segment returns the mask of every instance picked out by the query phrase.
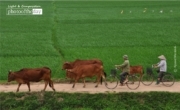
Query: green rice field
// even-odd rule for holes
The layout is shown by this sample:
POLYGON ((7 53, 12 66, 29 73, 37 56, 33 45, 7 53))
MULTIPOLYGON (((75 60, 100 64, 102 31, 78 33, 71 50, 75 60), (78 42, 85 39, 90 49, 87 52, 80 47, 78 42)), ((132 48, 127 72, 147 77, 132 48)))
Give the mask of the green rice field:
POLYGON ((158 62, 159 62, 158 56, 162 54, 166 56, 168 65, 168 72, 173 73, 177 81, 180 79, 180 58, 179 60, 180 52, 180 1, 151 1, 147 0, 141 1, 104 1, 88 0, 82 1, 78 0, 74 1, 57 1, 53 0, 45 1, 17 1, 14 0, 10 1, 0 1, 0 76, 0 80, 7 80, 7 75, 9 70, 16 71, 22 68, 33 68, 47 66, 52 69, 52 77, 56 79, 65 79, 65 72, 61 70, 63 62, 68 61, 73 61, 76 59, 87 59, 98 58, 103 60, 105 70, 108 74, 115 64, 120 64, 123 62, 122 55, 128 54, 131 65, 143 65, 144 69, 158 62), (8 15, 8 10, 11 5, 20 6, 31 6, 35 5, 40 6, 43 12, 42 15, 8 15))

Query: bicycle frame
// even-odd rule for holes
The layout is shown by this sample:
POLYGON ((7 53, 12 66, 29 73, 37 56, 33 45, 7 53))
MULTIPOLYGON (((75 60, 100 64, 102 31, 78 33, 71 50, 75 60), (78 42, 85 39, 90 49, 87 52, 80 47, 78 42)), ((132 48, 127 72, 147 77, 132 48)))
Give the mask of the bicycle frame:
MULTIPOLYGON (((154 65, 152 65, 152 68, 148 68, 146 69, 146 73, 143 77, 141 81, 144 85, 148 86, 152 84, 154 80, 154 76, 153 69, 154 65), (146 81, 147 80, 149 81, 146 81)), ((162 77, 161 80, 162 84, 165 86, 169 87, 173 85, 174 83, 174 77, 171 73, 165 72, 162 77)), ((161 71, 157 70, 155 71, 158 73, 161 71)))
MULTIPOLYGON (((108 89, 112 89, 116 88, 120 79, 120 77, 118 77, 117 73, 117 69, 113 69, 112 71, 111 69, 111 73, 109 79, 109 81, 110 79, 109 84, 105 85, 108 89)), ((137 76, 133 74, 134 75, 127 75, 128 81, 125 83, 128 88, 132 90, 134 90, 138 88, 140 84, 140 80, 137 76)))

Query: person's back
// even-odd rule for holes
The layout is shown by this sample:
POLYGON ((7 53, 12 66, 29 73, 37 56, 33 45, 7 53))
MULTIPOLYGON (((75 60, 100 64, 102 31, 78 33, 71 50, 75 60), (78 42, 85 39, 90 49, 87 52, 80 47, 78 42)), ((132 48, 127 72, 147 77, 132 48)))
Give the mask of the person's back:
POLYGON ((164 60, 161 60, 157 66, 160 68, 160 72, 167 72, 167 65, 166 60, 162 59, 164 60))
POLYGON ((129 73, 130 71, 130 67, 129 60, 127 58, 121 66, 122 68, 122 72, 126 72, 129 73))

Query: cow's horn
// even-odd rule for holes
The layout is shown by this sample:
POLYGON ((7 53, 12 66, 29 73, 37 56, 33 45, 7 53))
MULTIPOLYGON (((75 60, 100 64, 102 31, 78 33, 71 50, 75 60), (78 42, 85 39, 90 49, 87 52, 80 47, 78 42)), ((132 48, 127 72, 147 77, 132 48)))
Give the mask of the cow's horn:
POLYGON ((69 62, 65 62, 65 64, 69 64, 69 62))
POLYGON ((72 72, 72 70, 71 69, 67 69, 67 71, 72 72))

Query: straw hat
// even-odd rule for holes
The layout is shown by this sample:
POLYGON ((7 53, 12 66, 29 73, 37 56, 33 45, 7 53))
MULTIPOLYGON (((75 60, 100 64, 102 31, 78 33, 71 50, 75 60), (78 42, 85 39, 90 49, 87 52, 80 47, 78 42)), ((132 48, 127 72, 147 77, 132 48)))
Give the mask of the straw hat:
POLYGON ((162 60, 166 60, 165 56, 164 55, 160 55, 158 58, 162 60))
POLYGON ((126 55, 124 55, 123 58, 128 59, 128 56, 126 55))

